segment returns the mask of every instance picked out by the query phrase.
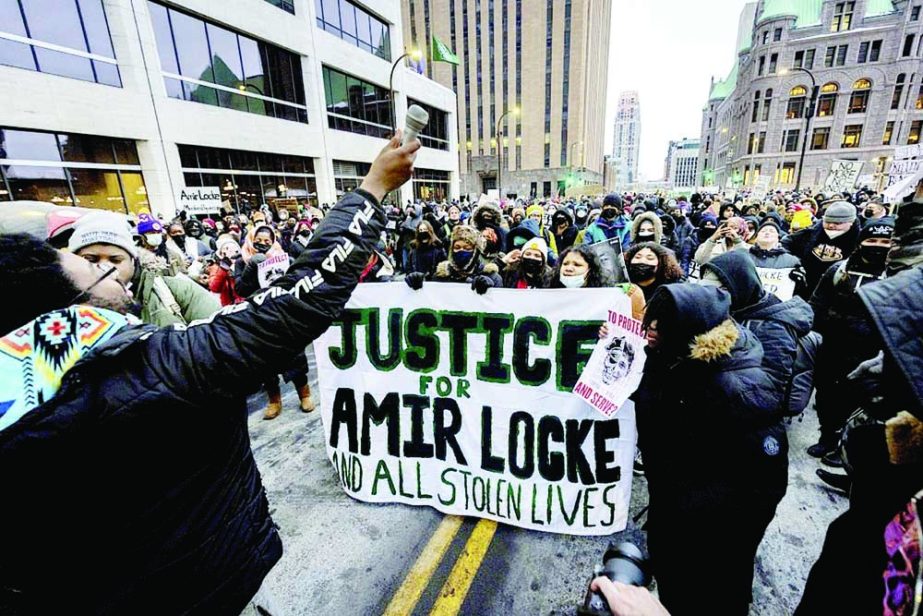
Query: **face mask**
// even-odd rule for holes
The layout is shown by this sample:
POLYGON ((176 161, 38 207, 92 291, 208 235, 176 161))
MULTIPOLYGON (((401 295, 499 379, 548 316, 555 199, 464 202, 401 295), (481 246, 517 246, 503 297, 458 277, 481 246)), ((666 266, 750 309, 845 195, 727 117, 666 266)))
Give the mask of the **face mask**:
POLYGON ((418 231, 417 236, 418 241, 423 242, 427 242, 431 239, 430 238, 428 234, 424 232, 419 232, 418 231))
POLYGON ((586 275, 567 276, 561 273, 559 279, 562 285, 567 288, 582 288, 584 284, 586 279, 586 275))
POLYGON ((828 238, 832 240, 837 238, 847 233, 849 230, 825 230, 826 235, 827 234, 828 238))
POLYGON ((254 248, 257 252, 261 254, 264 254, 268 253, 272 246, 271 245, 261 244, 254 244, 254 248))
POLYGON ((587 217, 588 213, 589 212, 585 209, 580 208, 576 210, 576 215, 578 219, 583 219, 587 217))
POLYGON ((162 235, 158 234, 149 234, 145 236, 146 242, 153 247, 157 247, 161 245, 163 240, 162 235))
POLYGON ((656 266, 648 264, 637 264, 633 263, 628 265, 628 272, 630 280, 635 283, 642 282, 653 279, 656 275, 656 266))
POLYGON ((175 235, 170 236, 173 240, 175 243, 180 244, 184 242, 185 240, 185 235, 183 234, 179 234, 175 235))
POLYGON ((554 221, 554 225, 557 229, 557 227, 567 226, 567 221, 564 219, 557 219, 554 221))
POLYGON ((872 265, 884 265, 891 249, 890 246, 860 246, 861 257, 868 263, 872 265))
POLYGON ((655 235, 654 233, 638 233, 638 240, 641 242, 647 242, 654 241, 655 235))
POLYGON ((299 233, 298 235, 302 237, 308 237, 311 235, 311 231, 306 229, 302 229, 299 233))
POLYGON ((462 268, 467 266, 471 261, 474 255, 474 251, 466 250, 468 251, 461 250, 453 251, 452 256, 453 261, 455 265, 462 268))
POLYGON ((607 220, 611 220, 615 219, 618 215, 618 211, 614 208, 607 208, 602 210, 601 217, 607 220))
POLYGON ((865 218, 870 218, 874 217, 875 212, 874 208, 869 207, 864 210, 863 214, 865 218))
POLYGON ((533 275, 540 273, 543 269, 544 263, 541 259, 523 258, 521 261, 521 265, 522 269, 526 274, 533 275))

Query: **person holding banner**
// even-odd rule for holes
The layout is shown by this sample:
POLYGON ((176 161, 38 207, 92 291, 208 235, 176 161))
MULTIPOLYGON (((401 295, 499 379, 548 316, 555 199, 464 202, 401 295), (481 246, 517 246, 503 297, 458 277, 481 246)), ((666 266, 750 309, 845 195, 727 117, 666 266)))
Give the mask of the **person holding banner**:
POLYGON ((379 202, 411 177, 419 140, 402 147, 400 130, 375 160, 359 189, 346 194, 320 225, 311 244, 280 281, 243 304, 225 308, 206 320, 165 328, 149 327, 123 315, 131 299, 115 277, 116 268, 104 269, 25 234, 0 235, 0 288, 17 299, 0 314, 0 363, 0 401, 0 468, 6 469, 0 523, 6 530, 0 557, 0 604, 14 614, 241 614, 283 552, 248 438, 246 399, 257 380, 277 373, 340 315, 387 221, 379 202), (41 374, 29 367, 40 360, 53 369, 41 374), (63 364, 52 361, 66 353, 70 361, 63 364))
POLYGON ((632 246, 625 252, 625 261, 628 273, 629 281, 642 289, 645 301, 649 301, 659 287, 683 281, 683 274, 674 254, 668 249, 656 243, 650 242, 643 242, 632 246))
POLYGON ((650 500, 648 539, 652 568, 663 604, 674 616, 703 613, 700 601, 704 589, 716 589, 708 595, 708 614, 743 615, 748 613, 756 551, 787 486, 787 438, 778 405, 778 389, 762 368, 762 347, 755 336, 735 323, 730 315, 731 298, 725 291, 700 285, 682 284, 662 286, 648 304, 643 324, 648 343, 643 380, 635 395, 640 449, 644 457, 650 500))
MULTIPOLYGON (((470 284, 473 290, 483 295, 490 288, 503 286, 503 281, 499 274, 499 268, 492 262, 485 260, 484 253, 486 241, 483 235, 472 226, 464 225, 458 225, 453 229, 451 237, 449 258, 438 265, 433 280, 437 282, 450 282, 470 284)), ((412 282, 408 278, 407 283, 411 288, 418 289, 422 287, 422 280, 412 282)))

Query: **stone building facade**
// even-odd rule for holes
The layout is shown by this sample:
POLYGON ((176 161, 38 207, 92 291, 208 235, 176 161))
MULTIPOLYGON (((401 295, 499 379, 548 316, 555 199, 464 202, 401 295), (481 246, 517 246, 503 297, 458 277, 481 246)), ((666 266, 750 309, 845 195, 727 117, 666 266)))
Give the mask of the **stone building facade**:
POLYGON ((453 50, 461 65, 429 62, 425 68, 426 75, 457 93, 457 126, 462 194, 475 195, 498 188, 498 165, 503 196, 549 196, 561 194, 572 184, 594 184, 602 182, 611 0, 402 0, 405 49, 429 50, 433 35, 453 50), (520 115, 503 113, 518 108, 520 115))
POLYGON ((918 143, 923 125, 923 2, 916 0, 802 0, 761 0, 747 4, 741 14, 735 62, 727 78, 712 84, 701 127, 700 186, 751 187, 761 184, 779 188, 794 188, 798 180, 800 156, 806 133, 807 145, 801 179, 802 188, 820 188, 835 160, 863 161, 860 183, 879 189, 886 185, 888 172, 896 147, 918 143))

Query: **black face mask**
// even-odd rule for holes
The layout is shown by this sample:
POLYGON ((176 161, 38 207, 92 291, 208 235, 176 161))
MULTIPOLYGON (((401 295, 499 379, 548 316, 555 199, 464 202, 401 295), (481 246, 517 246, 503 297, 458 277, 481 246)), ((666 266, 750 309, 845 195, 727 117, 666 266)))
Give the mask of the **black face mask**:
POLYGON ((875 213, 875 212, 874 208, 869 207, 864 210, 863 214, 865 218, 869 219, 873 217, 875 213))
POLYGON ((175 235, 171 235, 172 240, 177 244, 181 244, 184 243, 185 239, 185 235, 183 234, 179 234, 175 235))
POLYGON ((303 230, 299 231, 298 235, 302 237, 308 237, 311 235, 311 231, 306 229, 301 229, 303 230))
POLYGON ((637 237, 640 242, 652 242, 655 238, 655 234, 651 232, 652 233, 639 233, 637 237))
POLYGON ((636 283, 647 281, 655 277, 656 273, 656 266, 648 264, 638 264, 632 263, 628 265, 629 280, 636 283))
POLYGON ((429 235, 426 233, 418 232, 417 234, 417 238, 418 242, 423 243, 429 243, 430 239, 429 235))
POLYGON ((860 246, 859 250, 863 259, 864 260, 871 265, 884 265, 891 249, 890 246, 860 246))
POLYGON ((703 243, 712 237, 716 231, 716 228, 702 228, 697 231, 698 236, 700 243, 703 243))
POLYGON ((618 210, 615 208, 604 208, 601 213, 601 217, 607 220, 614 220, 618 215, 618 210))
POLYGON ((542 271, 544 264, 542 260, 530 258, 524 258, 520 260, 522 269, 527 275, 533 276, 536 275, 542 271))
POLYGON ((254 248, 257 252, 261 254, 265 254, 268 253, 272 246, 271 245, 261 244, 253 244, 254 248))

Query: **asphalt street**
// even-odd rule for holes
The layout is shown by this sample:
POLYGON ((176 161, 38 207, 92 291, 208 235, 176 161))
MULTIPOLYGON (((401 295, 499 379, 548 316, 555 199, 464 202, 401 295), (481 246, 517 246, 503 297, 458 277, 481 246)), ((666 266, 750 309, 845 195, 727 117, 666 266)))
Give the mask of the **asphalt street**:
MULTIPOLYGON (((284 556, 268 576, 265 586, 285 616, 325 614, 575 614, 593 570, 610 542, 631 541, 644 547, 643 517, 623 532, 609 537, 583 537, 554 535, 441 514, 431 508, 400 505, 370 505, 352 499, 343 492, 325 452, 320 412, 301 414, 294 389, 284 385, 284 412, 274 421, 262 421, 263 393, 250 398, 250 428, 252 445, 284 544, 284 556)), ((809 409, 803 420, 790 426, 791 451, 789 489, 761 545, 755 566, 753 615, 790 615, 799 601, 809 569, 820 551, 827 525, 846 508, 846 498, 824 488, 814 474, 818 464, 803 452, 816 435, 816 417, 809 409)), ((631 517, 642 511, 647 499, 645 479, 634 477, 631 517)), ((316 382, 314 358, 309 349, 312 387, 316 382)), ((734 537, 714 537, 716 545, 734 537)))

